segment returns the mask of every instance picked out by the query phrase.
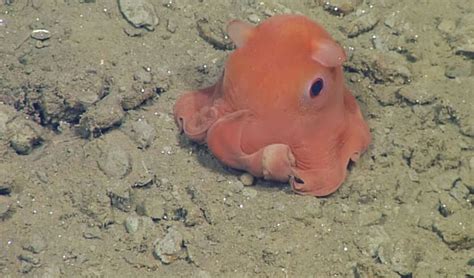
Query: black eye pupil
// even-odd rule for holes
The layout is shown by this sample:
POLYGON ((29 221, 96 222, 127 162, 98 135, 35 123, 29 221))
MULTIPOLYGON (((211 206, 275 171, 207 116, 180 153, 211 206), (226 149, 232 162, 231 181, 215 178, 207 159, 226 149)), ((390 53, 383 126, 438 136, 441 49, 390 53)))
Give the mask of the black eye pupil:
POLYGON ((317 79, 312 85, 310 89, 310 93, 311 97, 315 97, 319 95, 323 88, 323 80, 321 79, 317 79))

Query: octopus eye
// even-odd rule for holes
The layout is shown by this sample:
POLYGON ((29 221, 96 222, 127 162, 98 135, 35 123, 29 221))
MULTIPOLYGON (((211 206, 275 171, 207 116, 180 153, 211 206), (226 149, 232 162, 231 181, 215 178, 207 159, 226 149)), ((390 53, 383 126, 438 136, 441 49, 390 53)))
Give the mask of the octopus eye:
POLYGON ((324 86, 323 80, 318 78, 319 79, 315 80, 311 86, 310 90, 310 94, 311 98, 318 96, 321 92, 324 86))

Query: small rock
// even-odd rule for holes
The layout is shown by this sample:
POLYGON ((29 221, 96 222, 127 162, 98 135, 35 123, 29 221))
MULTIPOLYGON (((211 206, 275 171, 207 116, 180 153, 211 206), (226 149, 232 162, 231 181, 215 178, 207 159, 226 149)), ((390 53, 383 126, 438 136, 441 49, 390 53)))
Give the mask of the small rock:
POLYGON ((147 84, 151 82, 152 80, 152 76, 150 72, 144 69, 140 69, 134 73, 134 80, 137 81, 141 82, 145 84, 147 84))
POLYGON ((240 181, 236 181, 238 182, 233 182, 231 185, 231 190, 236 193, 241 193, 244 188, 244 186, 242 182, 240 181))
POLYGON ((111 206, 114 208, 118 209, 125 212, 130 212, 132 209, 133 204, 130 197, 128 196, 122 196, 113 192, 107 192, 107 197, 109 197, 111 206))
POLYGON ((354 22, 353 21, 346 32, 349 38, 353 38, 358 36, 363 33, 369 32, 369 31, 373 30, 379 21, 379 19, 372 14, 371 13, 367 13, 362 16, 358 17, 354 22))
POLYGON ((397 103, 398 101, 397 97, 397 93, 400 88, 397 86, 378 86, 374 89, 375 93, 374 96, 377 100, 382 106, 391 106, 397 103))
POLYGON ((131 159, 130 155, 124 149, 119 146, 113 145, 108 145, 105 149, 101 150, 101 154, 97 162, 100 169, 103 173, 109 177, 117 178, 121 179, 128 175, 132 171, 131 159))
POLYGON ((389 264, 392 270, 398 273, 399 275, 407 277, 412 274, 416 267, 416 262, 421 259, 414 248, 413 244, 410 240, 406 239, 401 239, 393 243, 392 241, 388 241, 381 244, 377 251, 377 256, 383 264, 389 264))
POLYGON ((40 260, 32 255, 30 254, 20 254, 20 256, 18 257, 21 261, 34 265, 38 265, 40 264, 40 260))
POLYGON ((398 92, 398 95, 411 104, 420 104, 422 105, 431 103, 435 100, 435 96, 433 95, 433 91, 427 84, 415 83, 402 87, 398 92))
POLYGON ((43 183, 47 184, 49 181, 48 175, 45 172, 38 170, 39 171, 35 171, 37 178, 43 183))
POLYGON ((188 206, 187 205, 185 209, 186 213, 185 220, 185 224, 188 228, 189 227, 195 226, 201 224, 205 221, 203 217, 203 211, 198 207, 191 205, 188 206))
POLYGON ((447 217, 459 211, 463 207, 456 200, 444 192, 442 192, 439 197, 438 210, 442 216, 447 217))
POLYGON ((84 138, 95 137, 101 136, 103 132, 121 124, 125 114, 122 108, 121 102, 120 98, 113 94, 109 94, 103 99, 97 103, 83 114, 80 120, 79 125, 79 132, 84 138))
POLYGON ((454 184, 454 185, 451 189, 449 194, 460 203, 465 203, 466 201, 466 199, 469 194, 470 193, 468 188, 465 186, 461 180, 457 180, 454 184))
POLYGON ((224 22, 215 21, 211 24, 208 20, 204 18, 197 21, 197 27, 199 35, 202 39, 210 44, 217 49, 222 50, 231 50, 233 47, 232 41, 230 39, 226 34, 222 28, 224 26, 224 22))
POLYGON ((166 27, 169 32, 171 33, 175 33, 177 29, 177 25, 173 22, 175 21, 169 20, 168 19, 167 25, 166 27))
POLYGON ((153 185, 160 186, 161 184, 161 180, 157 180, 155 174, 147 171, 147 172, 142 174, 137 181, 133 183, 132 188, 149 188, 153 185))
POLYGON ((322 215, 322 210, 321 203, 316 200, 316 199, 309 196, 298 196, 299 208, 297 209, 291 209, 287 210, 284 205, 278 203, 274 205, 274 208, 280 211, 283 211, 296 220, 304 223, 311 226, 315 218, 320 218, 322 215))
POLYGON ((165 237, 156 244, 154 250, 154 255, 159 259, 165 264, 169 264, 173 262, 182 256, 183 238, 180 232, 175 229, 174 227, 169 228, 165 237))
POLYGON ((35 147, 39 146, 44 141, 40 133, 38 128, 35 128, 27 122, 22 120, 17 119, 7 124, 7 128, 10 135, 10 146, 15 150, 17 154, 22 155, 27 155, 31 153, 35 147))
POLYGON ((448 41, 453 48, 456 54, 462 55, 472 59, 474 59, 474 40, 472 39, 474 36, 474 17, 470 14, 464 14, 458 22, 454 32, 447 36, 450 38, 448 41))
POLYGON ((159 19, 152 4, 151 4, 146 0, 118 0, 119 8, 125 19, 135 27, 138 28, 144 28, 152 32, 159 23, 159 19))
POLYGON ((377 210, 365 210, 367 211, 362 211, 359 215, 359 225, 364 226, 370 226, 374 225, 381 224, 382 221, 384 217, 383 213, 377 210))
POLYGON ((139 120, 133 122, 132 125, 131 129, 132 133, 131 138, 137 143, 139 148, 142 149, 148 148, 152 143, 155 139, 156 135, 156 132, 153 126, 149 125, 147 121, 143 119, 139 119, 139 120))
POLYGON ((240 175, 239 179, 242 183, 245 186, 249 186, 253 184, 254 182, 254 178, 251 174, 247 173, 242 173, 244 174, 240 175))
POLYGON ((462 210, 446 218, 440 219, 433 224, 433 231, 447 244, 450 249, 455 250, 468 250, 474 248, 474 222, 470 221, 471 217, 470 212, 462 210))
POLYGON ((101 233, 101 231, 99 227, 97 226, 93 226, 91 227, 87 227, 85 231, 83 233, 83 237, 86 239, 91 240, 96 239, 100 239, 102 238, 101 233))
POLYGON ((127 111, 128 110, 134 109, 138 107, 145 102, 150 99, 154 97, 156 94, 154 90, 150 88, 140 88, 136 86, 131 90, 127 91, 122 94, 122 99, 121 104, 123 109, 127 111))
POLYGON ((463 61, 461 62, 457 62, 449 64, 446 68, 445 72, 445 76, 449 78, 453 78, 466 77, 470 76, 473 68, 471 64, 463 61))
POLYGON ((13 201, 9 198, 4 196, 0 196, 0 221, 4 221, 10 217, 13 211, 12 209, 13 201))
POLYGON ((14 114, 14 112, 12 111, 7 107, 2 104, 0 104, 0 140, 5 139, 6 139, 7 135, 7 124, 14 114))
POLYGON ((38 234, 33 234, 33 235, 29 243, 25 244, 23 247, 24 250, 29 251, 35 254, 39 254, 42 251, 47 247, 47 244, 44 238, 38 234))
POLYGON ((446 34, 449 34, 455 31, 456 29, 456 25, 455 21, 447 19, 443 19, 437 27, 439 31, 440 31, 446 34))
POLYGON ((465 135, 470 137, 474 137, 474 118, 471 113, 468 112, 459 117, 459 118, 458 122, 461 133, 465 135))
POLYGON ((330 0, 332 1, 324 0, 318 0, 317 2, 321 5, 322 5, 325 10, 335 15, 339 16, 343 15, 347 15, 352 12, 359 6, 363 3, 363 0, 330 0))
POLYGON ((431 179, 430 183, 434 189, 439 190, 450 190, 453 186, 456 180, 460 179, 459 178, 457 171, 451 171, 445 171, 434 177, 431 179))
POLYGON ((142 29, 138 29, 132 26, 128 25, 129 26, 124 27, 124 29, 123 29, 126 34, 131 37, 139 37, 143 35, 145 31, 142 29))
POLYGON ((165 203, 160 200, 150 199, 152 198, 147 198, 142 204, 137 206, 137 213, 151 218, 153 220, 160 220, 164 218, 165 214, 165 203))
POLYGON ((371 78, 378 83, 393 83, 397 85, 409 83, 412 78, 412 74, 408 67, 406 60, 402 55, 394 52, 386 52, 375 50, 370 51, 363 49, 353 53, 354 54, 351 59, 347 62, 347 66, 360 73, 371 78))
POLYGON ((244 196, 251 199, 256 197, 258 192, 255 189, 247 187, 242 190, 243 197, 244 196))
POLYGON ((252 23, 254 24, 258 24, 260 21, 260 17, 259 19, 258 15, 254 14, 252 14, 248 16, 248 20, 252 23))
POLYGON ((0 195, 8 195, 12 192, 13 182, 9 180, 0 180, 0 195))
POLYGON ((197 270, 193 272, 191 278, 212 278, 212 277, 209 273, 209 272, 199 269, 197 269, 197 270))
POLYGON ((135 216, 129 216, 125 219, 124 224, 125 228, 128 233, 132 234, 136 232, 137 232, 139 225, 139 218, 135 216))

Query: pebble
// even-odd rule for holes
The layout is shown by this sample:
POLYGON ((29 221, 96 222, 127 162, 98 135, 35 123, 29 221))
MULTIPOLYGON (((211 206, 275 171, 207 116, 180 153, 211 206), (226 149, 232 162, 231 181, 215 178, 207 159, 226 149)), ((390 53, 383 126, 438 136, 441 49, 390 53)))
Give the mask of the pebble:
POLYGON ((167 21, 167 25, 166 27, 167 31, 171 33, 175 33, 177 29, 177 25, 173 22, 175 21, 169 20, 167 21))
POLYGON ((183 238, 180 232, 172 227, 168 229, 167 233, 163 239, 162 239, 155 245, 154 252, 155 257, 161 260, 165 264, 169 264, 177 260, 180 256, 182 252, 183 238))
POLYGON ((36 176, 42 183, 46 184, 50 181, 49 180, 47 173, 44 172, 40 170, 36 170, 38 171, 35 171, 36 176))
POLYGON ((125 219, 124 224, 125 228, 128 233, 132 234, 138 231, 139 223, 139 218, 135 216, 129 216, 125 219))
POLYGON ((4 221, 5 220, 9 217, 12 212, 11 208, 13 203, 13 202, 10 198, 3 196, 0 195, 0 221, 4 221))
POLYGON ((379 224, 382 222, 384 216, 383 215, 379 210, 367 210, 365 211, 361 211, 359 215, 358 216, 358 222, 360 226, 370 226, 374 225, 379 224))
POLYGON ((354 11, 355 9, 363 3, 363 0, 332 0, 330 1, 325 0, 319 2, 323 2, 324 8, 326 10, 331 13, 339 16, 343 15, 347 15, 354 11))
POLYGON ((40 260, 32 255, 28 254, 20 254, 19 259, 24 262, 35 265, 39 265, 40 264, 40 260))
MULTIPOLYGON (((197 25, 198 32, 200 37, 215 48, 219 50, 230 50, 233 48, 233 44, 229 37, 225 33, 222 28, 222 26, 217 26, 217 27, 210 23, 207 19, 203 18, 203 19, 198 20, 197 25)), ((218 23, 220 24, 224 25, 224 23, 218 23)))
POLYGON ((103 150, 97 162, 100 169, 106 176, 121 179, 128 175, 131 171, 132 166, 131 163, 131 158, 129 154, 125 150, 119 146, 115 145, 109 145, 103 150))
POLYGON ((147 198, 142 204, 137 207, 137 213, 149 217, 153 220, 159 220, 164 218, 165 214, 165 203, 161 202, 161 201, 149 198, 147 198))
POLYGON ((254 14, 252 14, 248 16, 248 20, 252 23, 254 24, 258 24, 260 21, 260 17, 259 19, 258 15, 254 14))
POLYGON ((140 149, 144 149, 149 147, 152 144, 156 137, 156 132, 153 126, 150 125, 146 120, 142 119, 140 120, 134 121, 131 128, 132 132, 131 138, 135 141, 140 149))
POLYGON ((393 271, 404 277, 409 277, 416 268, 416 262, 422 260, 422 258, 418 257, 415 251, 413 243, 407 238, 403 238, 393 243, 393 241, 389 241, 383 242, 380 246, 377 251, 377 255, 380 260, 382 264, 388 264, 393 271))
POLYGON ((470 76, 472 72, 472 65, 463 61, 462 62, 458 62, 452 63, 446 66, 445 72, 445 76, 449 78, 453 78, 466 77, 470 76))
POLYGON ((452 171, 446 171, 439 173, 439 175, 433 177, 430 182, 431 186, 436 190, 450 190, 453 186, 455 181, 459 178, 459 174, 455 171, 451 170, 452 171))
POLYGON ((253 185, 254 181, 254 177, 251 174, 247 173, 242 173, 244 174, 240 175, 239 179, 242 183, 245 186, 249 186, 253 185))
POLYGON ((39 131, 24 121, 20 120, 16 120, 9 123, 7 127, 9 131, 13 134, 9 140, 11 147, 15 150, 17 154, 22 155, 27 155, 31 153, 35 147, 40 146, 43 140, 39 132, 39 131))
POLYGON ((461 180, 457 180, 454 184, 449 193, 451 196, 459 202, 461 203, 465 202, 467 197, 469 194, 470 193, 468 188, 465 186, 461 180))
POLYGON ((240 181, 236 181, 231 184, 231 189, 234 193, 238 193, 243 192, 241 191, 245 188, 243 183, 240 181))
POLYGON ((433 231, 447 244, 450 249, 455 250, 468 250, 474 248, 474 221, 468 221, 472 218, 469 211, 462 210, 448 217, 436 220, 433 224, 433 231))
POLYGON ((372 78, 377 82, 382 83, 394 83, 394 85, 407 84, 412 80, 412 74, 408 67, 408 63, 403 55, 393 52, 387 52, 376 50, 361 49, 354 54, 352 59, 347 62, 348 66, 361 73, 372 78))
POLYGON ((87 110, 81 117, 79 124, 79 132, 84 138, 97 137, 103 134, 104 131, 110 129, 115 126, 119 126, 121 124, 125 114, 124 110, 122 109, 121 98, 113 94, 109 94, 103 99, 87 110))
POLYGON ((450 44, 454 49, 455 53, 461 55, 465 56, 468 58, 474 59, 474 40, 472 39, 474 36, 474 17, 469 13, 463 15, 457 24, 455 29, 451 36, 452 38, 448 40, 450 44))
POLYGON ((23 249, 27 251, 29 251, 35 254, 39 254, 42 251, 47 247, 47 244, 44 238, 38 234, 33 234, 30 241, 24 245, 23 244, 23 249))
POLYGON ((379 21, 379 18, 375 17, 372 13, 367 13, 362 16, 357 18, 356 20, 351 23, 347 31, 347 35, 349 38, 353 38, 370 31, 375 28, 379 21))
POLYGON ((461 204, 452 197, 447 194, 447 193, 443 192, 441 193, 440 193, 438 205, 438 210, 441 215, 445 217, 447 217, 457 212, 462 209, 461 204))
POLYGON ((127 21, 137 28, 144 28, 149 31, 153 31, 159 23, 159 19, 152 4, 151 4, 146 0, 118 0, 119 8, 122 14, 127 21))
POLYGON ((134 73, 134 80, 137 81, 141 82, 145 84, 151 83, 152 79, 152 76, 150 72, 144 69, 140 69, 134 73))
POLYGON ((397 103, 398 99, 397 98, 397 92, 400 88, 397 86, 378 86, 375 91, 374 97, 376 98, 379 103, 383 106, 391 106, 397 103))
POLYGON ((83 236, 84 238, 89 240, 98 239, 102 239, 101 232, 100 228, 97 226, 90 226, 92 227, 87 227, 85 231, 83 232, 83 236))
POLYGON ((12 189, 13 185, 11 181, 5 180, 0 180, 0 195, 9 195, 12 191, 12 189))
POLYGON ((420 83, 413 83, 403 87, 399 90, 397 94, 409 103, 412 104, 418 104, 422 105, 431 103, 435 100, 435 96, 432 94, 437 90, 433 90, 428 84, 420 83))
POLYGON ((437 25, 438 30, 446 34, 449 34, 455 31, 456 29, 456 25, 455 21, 447 19, 442 19, 438 26, 437 25))
POLYGON ((11 111, 3 105, 0 104, 0 140, 6 138, 7 136, 7 124, 10 119, 12 115, 11 111), (4 110, 3 108, 5 108, 5 112, 4 110))
POLYGON ((137 108, 138 107, 145 102, 150 99, 154 97, 156 94, 155 90, 150 88, 145 88, 145 89, 135 85, 133 89, 134 90, 129 90, 120 95, 122 99, 121 102, 122 107, 125 111, 137 108))
POLYGON ((243 196, 247 197, 251 199, 251 198, 255 198, 256 197, 258 192, 256 192, 258 191, 252 188, 247 187, 242 190, 242 192, 243 196))
POLYGON ((142 29, 138 29, 132 26, 128 25, 129 26, 124 27, 124 29, 123 29, 126 34, 131 37, 138 37, 143 35, 145 31, 142 29))

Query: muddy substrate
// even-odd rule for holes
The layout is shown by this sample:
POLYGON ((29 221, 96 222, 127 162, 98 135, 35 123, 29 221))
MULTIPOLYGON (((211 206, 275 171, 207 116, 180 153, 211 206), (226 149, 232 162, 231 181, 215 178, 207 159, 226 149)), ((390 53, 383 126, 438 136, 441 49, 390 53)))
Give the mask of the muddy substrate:
POLYGON ((474 277, 474 225, 473 221, 474 167, 473 66, 474 2, 462 0, 442 1, 334 1, 118 1, 93 1, 14 0, 0 3, 0 255, 0 277, 132 277, 341 277, 474 277), (279 13, 302 13, 322 23, 346 49, 349 59, 345 66, 347 81, 356 96, 374 137, 371 147, 354 166, 340 190, 325 199, 294 195, 286 185, 251 179, 221 165, 204 146, 194 145, 179 135, 171 114, 172 105, 184 90, 203 87, 215 82, 232 47, 223 30, 228 19, 239 18, 255 23, 279 13))

